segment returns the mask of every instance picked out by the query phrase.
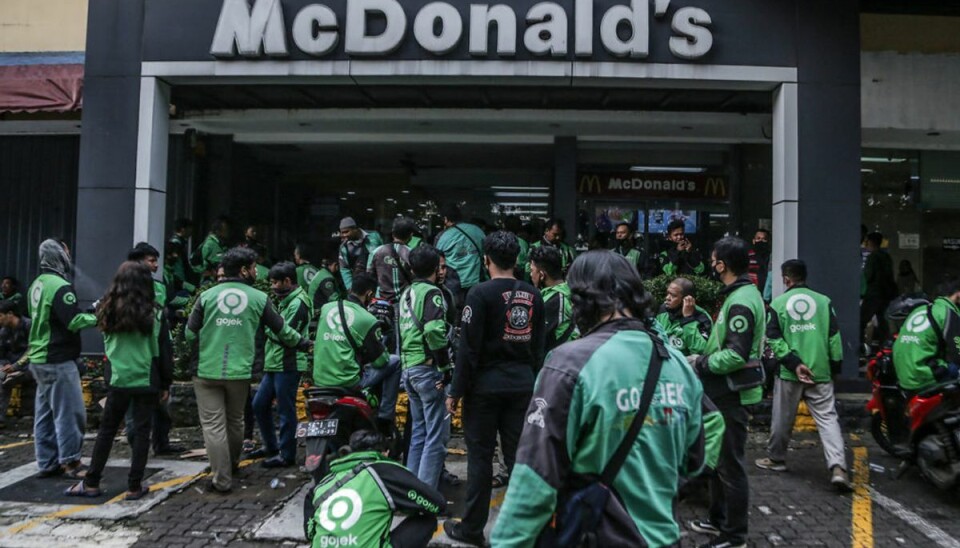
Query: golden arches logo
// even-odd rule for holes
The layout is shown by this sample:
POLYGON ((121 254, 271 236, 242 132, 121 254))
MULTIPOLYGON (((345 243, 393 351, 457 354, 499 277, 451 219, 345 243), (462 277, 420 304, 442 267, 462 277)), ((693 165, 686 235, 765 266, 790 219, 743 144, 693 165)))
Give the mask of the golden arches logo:
POLYGON ((602 194, 602 187, 600 177, 595 174, 581 176, 579 183, 578 192, 582 194, 602 194))
POLYGON ((727 193, 726 186, 726 182, 723 178, 717 177, 708 177, 705 184, 704 197, 726 197, 727 193))

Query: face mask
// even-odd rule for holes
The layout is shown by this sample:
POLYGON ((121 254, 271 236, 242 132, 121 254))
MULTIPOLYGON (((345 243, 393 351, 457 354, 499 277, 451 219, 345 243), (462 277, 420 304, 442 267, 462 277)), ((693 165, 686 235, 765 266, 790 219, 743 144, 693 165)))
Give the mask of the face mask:
POLYGON ((282 289, 274 289, 273 291, 275 295, 282 298, 287 296, 288 295, 292 292, 293 288, 291 287, 292 288, 282 289))
POLYGON ((760 241, 754 245, 755 250, 762 253, 769 253, 771 247, 769 243, 764 241, 760 241))

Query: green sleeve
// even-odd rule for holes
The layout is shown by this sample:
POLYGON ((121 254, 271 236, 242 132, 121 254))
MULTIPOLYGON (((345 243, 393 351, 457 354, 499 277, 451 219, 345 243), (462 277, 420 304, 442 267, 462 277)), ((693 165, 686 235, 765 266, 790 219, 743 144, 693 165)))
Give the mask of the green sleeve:
POLYGON ((439 289, 435 289, 427 294, 424 298, 423 308, 424 338, 429 350, 435 352, 443 349, 448 346, 446 315, 442 295, 439 289))
POLYGON ((689 355, 702 354, 705 352, 707 345, 707 338, 703 336, 700 328, 701 326, 700 322, 695 319, 682 325, 682 339, 684 347, 689 355))
POLYGON ((340 264, 339 272, 346 290, 349 291, 352 286, 352 273, 350 267, 349 268, 348 255, 346 249, 346 244, 342 244, 340 248, 339 258, 340 264))
POLYGON ((705 442, 705 453, 706 467, 710 469, 716 469, 720 454, 725 428, 725 423, 722 414, 716 410, 711 410, 703 414, 703 423, 705 442))
POLYGON ((212 239, 207 239, 204 243, 201 251, 202 255, 204 269, 206 269, 220 262, 222 255, 222 251, 219 246, 212 239))
POLYGON ((843 360, 843 349, 841 335, 837 316, 835 310, 831 307, 830 313, 829 344, 829 358, 831 362, 839 362, 843 360))
POLYGON ((71 331, 79 331, 79 330, 95 326, 97 322, 95 314, 84 313, 76 314, 66 327, 71 331))
POLYGON ((741 369, 745 366, 750 356, 753 344, 754 331, 757 323, 753 313, 748 307, 740 305, 732 305, 724 316, 725 328, 725 336, 719 351, 709 356, 709 368, 714 374, 725 375, 741 369))

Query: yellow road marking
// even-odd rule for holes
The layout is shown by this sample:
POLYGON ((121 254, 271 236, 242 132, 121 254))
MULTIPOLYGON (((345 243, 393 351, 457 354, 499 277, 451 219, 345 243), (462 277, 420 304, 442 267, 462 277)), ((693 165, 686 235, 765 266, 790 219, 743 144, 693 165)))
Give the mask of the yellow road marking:
MULTIPOLYGON (((12 536, 35 528, 45 522, 64 517, 90 509, 97 507, 99 505, 76 505, 69 508, 41 516, 33 519, 23 524, 9 528, 6 532, 0 534, 0 536, 12 536)), ((159 491, 170 487, 174 487, 197 479, 201 479, 210 475, 209 471, 197 474, 179 477, 155 484, 149 486, 152 491, 159 491)), ((122 501, 127 493, 123 492, 99 506, 107 505, 122 501)), ((241 461, 238 466, 242 468, 254 463, 259 459, 241 461)))
POLYGON ((869 468, 867 447, 853 447, 854 458, 853 469, 853 484, 854 488, 852 508, 851 537, 851 547, 856 548, 873 548, 874 544, 873 537, 872 508, 871 495, 869 491, 869 468))
POLYGON ((9 444, 0 446, 0 450, 10 449, 27 445, 31 445, 35 442, 31 441, 23 441, 9 444))

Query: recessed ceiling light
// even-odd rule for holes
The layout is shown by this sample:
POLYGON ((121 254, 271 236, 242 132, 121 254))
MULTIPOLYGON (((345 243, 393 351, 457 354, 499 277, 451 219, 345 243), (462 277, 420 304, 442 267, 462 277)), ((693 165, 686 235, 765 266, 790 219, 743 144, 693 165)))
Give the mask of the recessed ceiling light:
POLYGON ((927 136, 936 137, 941 135, 942 134, 938 131, 931 131, 926 134, 927 136))

